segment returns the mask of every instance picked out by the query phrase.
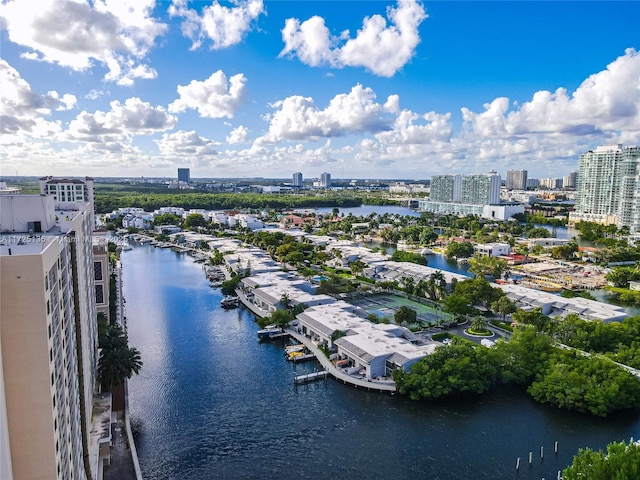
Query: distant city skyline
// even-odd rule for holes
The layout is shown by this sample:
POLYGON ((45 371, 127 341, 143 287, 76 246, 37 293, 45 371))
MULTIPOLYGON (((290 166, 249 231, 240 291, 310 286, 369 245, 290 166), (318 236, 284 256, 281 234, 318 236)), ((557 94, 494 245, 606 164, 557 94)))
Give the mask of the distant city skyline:
POLYGON ((425 179, 444 174, 483 174, 495 168, 505 179, 507 170, 527 170, 530 178, 564 177, 578 168, 580 154, 601 145, 640 144, 640 37, 637 30, 640 2, 471 2, 398 0, 354 1, 338 10, 333 2, 239 0, 235 2, 127 0, 83 3, 69 0, 40 0, 36 10, 29 0, 9 0, 0 5, 0 40, 2 44, 0 104, 1 128, 0 175, 62 175, 175 177, 177 168, 190 168, 194 178, 290 177, 296 171, 311 179, 331 171, 332 178, 425 179))

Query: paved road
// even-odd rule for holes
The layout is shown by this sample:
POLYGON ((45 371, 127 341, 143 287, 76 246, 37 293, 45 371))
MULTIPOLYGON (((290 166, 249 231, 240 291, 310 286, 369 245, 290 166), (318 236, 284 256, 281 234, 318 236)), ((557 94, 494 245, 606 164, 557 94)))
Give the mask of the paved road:
POLYGON ((112 431, 111 466, 104 469, 104 480, 136 480, 136 475, 132 458, 127 439, 127 435, 124 420, 119 419, 117 422, 112 424, 112 431))
POLYGON ((460 336, 481 345, 482 340, 486 338, 495 342, 499 339, 503 338, 508 341, 509 337, 508 334, 501 330, 496 328, 489 324, 487 328, 495 334, 491 337, 482 337, 472 336, 465 333, 465 330, 469 328, 471 324, 470 321, 464 324, 447 329, 442 329, 432 328, 426 329, 416 335, 423 338, 431 338, 431 335, 438 333, 446 332, 460 336))

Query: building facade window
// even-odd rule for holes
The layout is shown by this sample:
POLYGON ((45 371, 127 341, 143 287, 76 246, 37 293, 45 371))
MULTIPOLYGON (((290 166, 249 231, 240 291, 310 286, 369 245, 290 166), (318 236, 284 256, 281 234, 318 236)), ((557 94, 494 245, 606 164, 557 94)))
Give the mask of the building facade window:
POLYGON ((101 285, 96 285, 95 287, 96 301, 97 304, 104 304, 104 295, 103 286, 101 285))
POLYGON ((94 262, 94 280, 101 280, 103 279, 102 268, 102 263, 98 261, 94 262))

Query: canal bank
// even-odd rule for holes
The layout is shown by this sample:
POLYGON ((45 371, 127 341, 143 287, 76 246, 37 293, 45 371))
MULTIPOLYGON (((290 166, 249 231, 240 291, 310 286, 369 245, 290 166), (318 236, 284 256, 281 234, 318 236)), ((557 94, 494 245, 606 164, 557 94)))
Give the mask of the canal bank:
POLYGON ((543 448, 552 453, 555 440, 559 442, 558 456, 549 454, 542 463, 538 457, 531 467, 520 468, 518 479, 556 478, 557 470, 569 464, 579 447, 604 448, 608 442, 640 437, 640 417, 626 414, 603 419, 559 410, 535 403, 522 389, 504 389, 481 396, 450 398, 437 402, 414 402, 401 395, 382 395, 332 381, 293 386, 293 377, 323 368, 315 362, 297 364, 283 359, 284 342, 258 343, 255 316, 244 307, 225 311, 220 307, 221 293, 208 285, 201 266, 185 255, 140 245, 122 254, 124 293, 126 297, 130 344, 141 351, 144 366, 139 375, 132 377, 129 388, 131 422, 143 476, 147 480, 224 478, 229 479, 278 479, 291 472, 300 477, 320 478, 415 479, 515 479, 515 461, 543 448))

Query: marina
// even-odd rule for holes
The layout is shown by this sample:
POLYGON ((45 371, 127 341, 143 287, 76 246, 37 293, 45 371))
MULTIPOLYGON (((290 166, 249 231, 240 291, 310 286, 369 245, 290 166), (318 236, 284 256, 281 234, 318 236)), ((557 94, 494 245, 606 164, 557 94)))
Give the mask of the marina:
POLYGON ((138 245, 122 254, 124 291, 131 344, 140 350, 145 363, 141 373, 130 380, 129 390, 132 424, 143 477, 148 480, 199 480, 215 473, 220 479, 281 478, 282 472, 295 468, 298 475, 313 478, 390 478, 408 480, 419 478, 513 480, 515 459, 543 446, 550 453, 559 441, 559 451, 519 470, 519 480, 555 479, 557 471, 570 463, 578 448, 604 448, 608 442, 638 438, 640 417, 619 414, 602 419, 556 409, 535 403, 525 392, 515 388, 498 390, 482 396, 452 398, 437 402, 414 402, 401 395, 385 395, 333 381, 314 381, 295 388, 292 378, 327 368, 315 361, 296 363, 283 359, 284 340, 256 342, 258 328, 254 314, 243 306, 228 311, 220 308, 221 291, 209 287, 201 266, 170 250, 138 245), (263 412, 286 412, 286 422, 276 422, 263 412), (314 451, 303 463, 291 452, 314 451), (337 461, 335 452, 349 452, 337 461))

